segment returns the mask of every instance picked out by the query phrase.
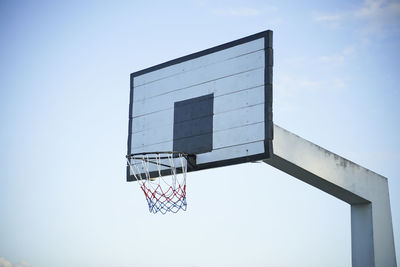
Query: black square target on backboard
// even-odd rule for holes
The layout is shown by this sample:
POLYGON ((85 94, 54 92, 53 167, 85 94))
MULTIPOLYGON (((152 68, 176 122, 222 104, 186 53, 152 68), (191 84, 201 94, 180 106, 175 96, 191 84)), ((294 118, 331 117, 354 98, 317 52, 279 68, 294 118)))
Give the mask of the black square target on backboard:
POLYGON ((213 120, 213 94, 209 94, 207 95, 193 98, 177 102, 174 103, 173 147, 173 151, 182 151, 186 153, 195 155, 213 151, 212 150, 213 120))

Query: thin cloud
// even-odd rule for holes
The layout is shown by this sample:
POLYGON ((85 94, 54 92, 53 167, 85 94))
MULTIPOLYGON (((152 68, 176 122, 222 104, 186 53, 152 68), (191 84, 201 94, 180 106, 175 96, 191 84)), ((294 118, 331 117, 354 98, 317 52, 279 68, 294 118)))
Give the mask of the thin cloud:
POLYGON ((260 10, 255 8, 245 7, 236 8, 229 7, 227 8, 212 9, 211 12, 211 13, 215 15, 222 16, 243 17, 257 16, 261 14, 261 12, 260 10))
POLYGON ((334 66, 343 64, 347 58, 354 54, 355 53, 355 49, 354 46, 349 46, 339 53, 331 55, 327 55, 321 56, 319 57, 319 61, 323 63, 329 64, 334 66))
POLYGON ((210 10, 213 15, 219 16, 240 17, 253 17, 268 13, 269 14, 278 12, 278 8, 274 6, 264 6, 256 8, 252 7, 231 7, 215 8, 210 10))
POLYGON ((355 11, 354 14, 357 17, 371 19, 385 20, 400 17, 400 2, 396 1, 376 0, 366 0, 361 8, 355 11))
POLYGON ((30 265, 26 262, 22 261, 15 264, 13 264, 7 260, 3 257, 0 257, 0 267, 29 267, 30 265))
POLYGON ((343 63, 345 59, 343 55, 332 55, 330 56, 321 56, 319 59, 321 62, 331 64, 339 64, 343 63))
POLYGON ((343 50, 342 54, 343 52, 343 55, 348 55, 346 56, 350 55, 353 55, 355 52, 355 47, 356 46, 352 45, 347 47, 343 50))
POLYGON ((343 15, 335 14, 337 15, 319 15, 314 16, 314 20, 316 21, 329 22, 336 22, 342 19, 343 17, 343 15))
POLYGON ((276 87, 279 88, 279 93, 284 96, 287 97, 296 95, 300 93, 306 92, 327 91, 340 91, 345 89, 348 87, 344 79, 338 78, 331 79, 327 80, 317 79, 313 78, 313 79, 301 76, 289 74, 280 74, 276 82, 276 87))
POLYGON ((4 258, 2 257, 0 257, 0 267, 12 267, 12 264, 4 258))
POLYGON ((320 79, 313 77, 307 77, 291 73, 282 73, 278 75, 274 86, 279 89, 274 92, 274 99, 275 103, 279 103, 279 112, 296 112, 299 108, 299 106, 287 104, 292 101, 301 99, 306 95, 312 95, 319 92, 338 92, 346 90, 348 86, 347 85, 345 80, 340 78, 336 77, 332 79, 320 79), (292 99, 289 102, 288 99, 292 99))
POLYGON ((399 32, 400 22, 400 2, 396 1, 378 0, 366 0, 361 8, 358 9, 353 12, 353 17, 359 20, 365 21, 367 25, 364 29, 364 32, 369 33, 375 33, 379 32, 384 34, 388 34, 392 32, 399 32))
POLYGON ((344 19, 346 18, 346 14, 342 13, 343 14, 325 14, 321 15, 321 14, 313 16, 313 20, 319 23, 322 23, 327 25, 333 29, 336 29, 340 27, 344 19))
POLYGON ((350 10, 346 10, 338 13, 330 14, 323 14, 313 15, 313 20, 316 22, 325 24, 334 29, 336 29, 350 22, 364 22, 361 31, 367 34, 374 34, 378 33, 383 35, 387 35, 393 33, 398 33, 400 26, 400 2, 393 0, 365 0, 360 7, 350 10))

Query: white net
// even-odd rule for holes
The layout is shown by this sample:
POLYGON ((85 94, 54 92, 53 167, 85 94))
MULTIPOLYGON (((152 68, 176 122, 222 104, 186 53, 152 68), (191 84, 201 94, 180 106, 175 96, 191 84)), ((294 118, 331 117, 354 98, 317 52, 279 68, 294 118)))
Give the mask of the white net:
POLYGON ((150 212, 155 213, 160 212, 163 214, 170 212, 176 213, 180 210, 186 210, 187 205, 186 200, 186 184, 187 162, 186 154, 179 152, 155 152, 153 153, 144 153, 127 156, 127 160, 131 173, 138 182, 145 195, 150 212))

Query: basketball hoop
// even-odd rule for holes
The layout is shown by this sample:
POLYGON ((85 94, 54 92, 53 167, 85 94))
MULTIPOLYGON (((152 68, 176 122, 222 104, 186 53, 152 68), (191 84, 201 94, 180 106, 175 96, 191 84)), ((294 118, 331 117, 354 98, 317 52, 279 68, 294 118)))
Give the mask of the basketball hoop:
POLYGON ((176 213, 180 210, 186 210, 187 206, 186 199, 186 178, 188 163, 192 164, 193 157, 183 152, 171 151, 165 152, 149 152, 133 154, 126 156, 131 174, 135 177, 144 193, 151 213, 161 212, 163 214, 170 212, 176 213))

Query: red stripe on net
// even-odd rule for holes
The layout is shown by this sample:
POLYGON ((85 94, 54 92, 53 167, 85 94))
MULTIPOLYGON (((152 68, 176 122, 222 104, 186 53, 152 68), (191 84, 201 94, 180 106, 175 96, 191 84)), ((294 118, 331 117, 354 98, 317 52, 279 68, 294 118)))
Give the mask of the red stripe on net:
POLYGON ((141 187, 146 197, 148 203, 149 211, 153 213, 161 212, 163 215, 167 212, 171 212, 176 213, 181 209, 185 211, 187 206, 186 201, 186 185, 176 187, 175 189, 170 185, 166 191, 159 185, 154 189, 148 188, 144 182, 141 187))
POLYGON ((168 202, 180 200, 186 198, 186 185, 182 186, 180 185, 174 189, 172 186, 169 186, 167 190, 165 192, 163 189, 159 184, 155 189, 152 189, 148 187, 143 183, 141 187, 147 199, 156 200, 160 202, 168 202))

